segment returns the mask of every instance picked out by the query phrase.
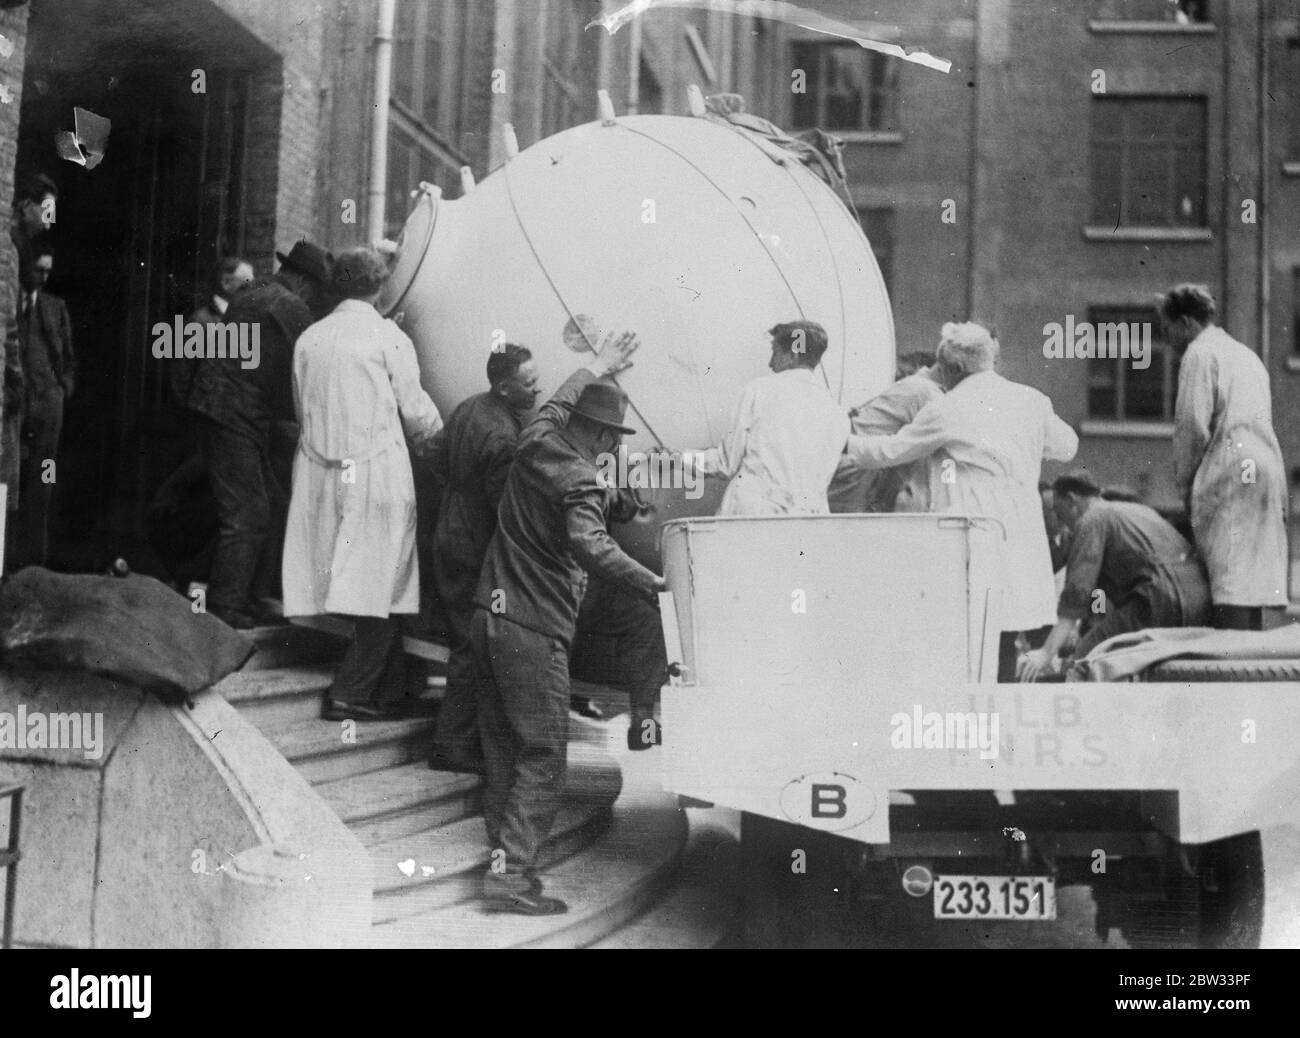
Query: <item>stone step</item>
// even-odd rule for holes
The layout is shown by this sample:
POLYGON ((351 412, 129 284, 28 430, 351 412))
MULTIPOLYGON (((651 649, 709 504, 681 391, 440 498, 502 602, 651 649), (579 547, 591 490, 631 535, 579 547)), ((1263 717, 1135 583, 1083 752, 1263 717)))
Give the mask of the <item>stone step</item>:
POLYGON ((315 789, 364 844, 370 846, 446 825, 477 814, 480 809, 480 779, 476 775, 431 771, 423 759, 409 764, 318 784, 315 789))
POLYGON ((300 721, 270 728, 264 734, 312 785, 377 771, 427 759, 432 744, 434 721, 428 718, 372 722, 356 722, 351 728, 352 742, 345 741, 346 723, 320 720, 300 721))
POLYGON ((656 903, 622 927, 589 946, 598 949, 615 950, 716 948, 730 937, 739 919, 739 843, 734 834, 726 828, 709 825, 699 812, 687 812, 691 815, 689 840, 672 885, 656 903))
MULTIPOLYGON (((289 621, 291 625, 315 631, 345 641, 351 638, 354 626, 353 622, 338 616, 324 614, 310 617, 294 617, 289 621)), ((450 650, 444 644, 432 638, 420 635, 404 635, 403 640, 404 648, 407 654, 436 664, 446 664, 450 650)))
POLYGON ((323 697, 333 681, 334 671, 332 667, 318 665, 300 666, 251 670, 244 669, 226 677, 215 687, 230 704, 265 733, 270 729, 319 717, 323 697))
MULTIPOLYGON (((472 818, 372 847, 375 881, 372 920, 378 925, 428 911, 469 901, 477 895, 480 878, 491 860, 482 817, 472 818)), ((561 808, 539 858, 539 869, 549 868, 585 850, 609 828, 613 809, 608 801, 570 800, 561 808)))
POLYGON ((253 638, 256 648, 254 654, 242 668, 242 672, 292 667, 305 664, 336 664, 346 648, 346 641, 334 635, 303 626, 284 623, 273 626, 260 626, 245 632, 253 638))
MULTIPOLYGON (((334 667, 313 664, 249 671, 245 669, 229 676, 216 687, 227 700, 264 732, 295 723, 319 719, 324 698, 333 681, 334 667)), ((445 689, 445 678, 430 677, 425 691, 421 698, 430 717, 435 716, 438 703, 445 689)))
MULTIPOLYGON (((386 921, 474 897, 478 879, 488 860, 490 851, 481 817, 467 818, 468 825, 443 823, 429 815, 424 828, 370 844, 375 867, 375 922, 386 921)), ((558 862, 589 845, 609 824, 611 807, 622 789, 622 774, 617 764, 597 746, 581 742, 570 742, 564 804, 543 854, 541 867, 558 862)), ((409 827, 419 824, 420 811, 404 819, 409 827)), ((372 780, 377 786, 390 771, 376 773, 372 780)))
POLYGON ((409 948, 583 947, 599 941, 647 910, 670 883, 687 837, 686 815, 673 797, 656 790, 626 790, 614 806, 612 824, 593 844, 540 874, 546 893, 565 899, 570 911, 560 916, 532 917, 484 912, 476 901, 464 902, 373 926, 373 947, 409 948))

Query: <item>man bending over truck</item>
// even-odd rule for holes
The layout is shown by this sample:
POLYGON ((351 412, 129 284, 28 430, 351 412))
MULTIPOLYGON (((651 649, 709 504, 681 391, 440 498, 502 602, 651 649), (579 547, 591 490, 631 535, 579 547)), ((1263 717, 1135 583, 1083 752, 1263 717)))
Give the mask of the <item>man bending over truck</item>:
POLYGON ((1054 664, 1077 624, 1090 618, 1094 621, 1073 652, 1074 659, 1081 659, 1104 640, 1119 634, 1148 628, 1204 625, 1209 620, 1210 592, 1206 576, 1192 546, 1168 522, 1148 506, 1134 502, 1102 499, 1100 487, 1085 472, 1072 472, 1053 482, 1053 506, 1060 524, 1070 530, 1070 548, 1065 584, 1057 609, 1058 620, 1042 647, 1025 652, 1016 663, 1020 681, 1036 681, 1057 669, 1054 664))

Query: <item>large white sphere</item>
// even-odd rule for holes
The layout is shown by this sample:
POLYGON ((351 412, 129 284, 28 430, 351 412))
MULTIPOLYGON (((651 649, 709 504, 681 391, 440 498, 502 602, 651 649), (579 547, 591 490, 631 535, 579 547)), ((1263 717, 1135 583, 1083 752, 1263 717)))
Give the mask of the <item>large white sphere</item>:
MULTIPOLYGON (((727 429, 744 384, 767 372, 771 325, 804 318, 825 326, 830 344, 819 373, 846 411, 883 389, 893 378, 895 355, 892 317, 881 274, 856 219, 829 187, 794 158, 777 162, 753 137, 707 118, 631 116, 574 127, 528 147, 457 201, 426 193, 408 219, 382 310, 397 318, 416 344, 424 386, 445 416, 466 397, 486 389, 485 363, 495 342, 518 342, 534 351, 548 393, 589 356, 583 341, 565 345, 564 326, 574 315, 589 315, 602 330, 632 329, 642 338, 634 367, 618 378, 630 396, 628 448, 698 449, 717 443, 727 429)), ((714 512, 725 483, 710 480, 704 498, 688 500, 681 489, 641 492, 657 509, 654 523, 615 529, 626 548, 645 561, 655 562, 659 521, 714 512)))

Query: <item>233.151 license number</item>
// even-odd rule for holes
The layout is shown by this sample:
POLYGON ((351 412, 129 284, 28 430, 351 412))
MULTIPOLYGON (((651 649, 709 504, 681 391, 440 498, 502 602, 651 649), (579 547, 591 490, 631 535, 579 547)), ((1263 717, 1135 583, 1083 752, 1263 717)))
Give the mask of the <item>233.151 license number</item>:
POLYGON ((1033 921, 1056 919, 1055 880, 1049 876, 1007 876, 945 875, 936 877, 933 890, 934 917, 940 919, 1003 919, 1033 921))

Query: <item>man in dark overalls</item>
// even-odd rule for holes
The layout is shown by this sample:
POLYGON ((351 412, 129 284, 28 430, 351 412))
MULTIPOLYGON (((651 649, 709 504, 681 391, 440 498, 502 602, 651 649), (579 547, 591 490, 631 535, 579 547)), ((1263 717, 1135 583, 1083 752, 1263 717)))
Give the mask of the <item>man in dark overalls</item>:
POLYGON ((483 879, 482 894, 486 909, 542 916, 567 911, 564 901, 544 895, 534 872, 561 801, 567 762, 570 652, 586 571, 617 583, 651 600, 665 585, 661 578, 624 553, 607 532, 608 513, 617 497, 598 477, 598 459, 617 450, 623 434, 635 431, 623 426, 628 397, 616 383, 601 376, 624 370, 638 342, 629 333, 611 338, 592 363, 569 378, 524 432, 500 502, 497 529, 489 546, 475 597, 470 631, 485 770, 483 812, 493 859, 483 879))
POLYGON ((219 535, 206 596, 206 610, 236 628, 249 629, 257 622, 251 591, 260 563, 267 572, 279 572, 275 549, 284 527, 272 517, 282 512, 287 493, 271 466, 271 432, 273 420, 293 421, 292 372, 293 347, 299 335, 321 314, 332 257, 316 245, 299 240, 288 255, 277 254, 282 266, 275 276, 259 280, 236 296, 224 316, 227 324, 256 323, 260 328, 260 364, 246 369, 238 359, 205 359, 197 369, 187 405, 200 416, 199 443, 218 508, 219 535))

